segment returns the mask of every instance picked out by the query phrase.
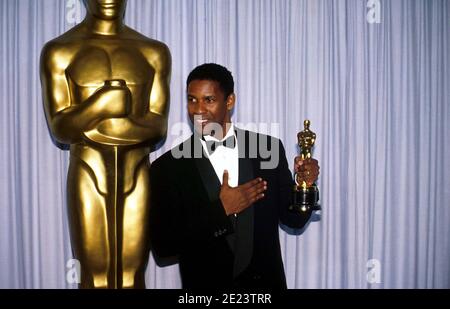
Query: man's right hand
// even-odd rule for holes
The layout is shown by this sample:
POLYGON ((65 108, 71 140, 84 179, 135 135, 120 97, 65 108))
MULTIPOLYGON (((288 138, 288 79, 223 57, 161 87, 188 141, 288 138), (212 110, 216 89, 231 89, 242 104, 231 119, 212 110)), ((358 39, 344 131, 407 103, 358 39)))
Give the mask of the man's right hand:
POLYGON ((228 172, 226 169, 223 174, 223 180, 220 192, 220 199, 227 215, 236 214, 241 212, 247 208, 252 204, 264 197, 264 192, 267 188, 267 182, 262 180, 262 178, 257 178, 239 186, 233 188, 228 185, 228 172))

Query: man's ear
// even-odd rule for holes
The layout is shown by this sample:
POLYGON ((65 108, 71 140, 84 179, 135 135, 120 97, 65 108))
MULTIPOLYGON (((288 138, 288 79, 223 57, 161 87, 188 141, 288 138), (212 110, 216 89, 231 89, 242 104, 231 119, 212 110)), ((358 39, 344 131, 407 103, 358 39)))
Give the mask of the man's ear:
POLYGON ((226 104, 228 112, 229 111, 230 111, 234 108, 235 102, 236 97, 234 93, 231 93, 227 98, 226 104))

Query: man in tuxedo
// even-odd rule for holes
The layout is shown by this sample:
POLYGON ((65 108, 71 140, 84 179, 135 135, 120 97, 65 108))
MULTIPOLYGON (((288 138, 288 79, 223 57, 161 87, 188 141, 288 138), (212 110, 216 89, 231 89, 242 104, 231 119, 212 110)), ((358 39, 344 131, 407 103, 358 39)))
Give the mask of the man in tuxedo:
MULTIPOLYGON (((232 75, 225 67, 215 64, 204 64, 194 69, 189 75, 187 81, 187 105, 189 115, 194 127, 194 133, 188 140, 169 151, 153 162, 151 166, 151 180, 150 235, 152 250, 157 260, 174 256, 178 258, 183 287, 252 287, 287 288, 280 248, 278 226, 280 222, 292 228, 302 228, 310 218, 312 211, 292 212, 288 210, 291 200, 291 194, 294 183, 281 141, 273 137, 239 129, 234 126, 231 120, 231 112, 235 104, 234 83, 232 75)), ((319 168, 315 159, 300 160, 298 156, 294 161, 295 171, 310 185, 317 179, 319 168)))

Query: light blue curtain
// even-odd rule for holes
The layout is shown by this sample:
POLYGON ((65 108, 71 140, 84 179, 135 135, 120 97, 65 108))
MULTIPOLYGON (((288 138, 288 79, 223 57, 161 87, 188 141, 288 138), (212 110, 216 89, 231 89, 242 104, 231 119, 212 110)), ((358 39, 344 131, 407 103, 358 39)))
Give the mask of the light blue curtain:
MULTIPOLYGON (((129 0, 126 16, 127 24, 148 36, 163 41, 170 47, 173 59, 168 139, 161 149, 150 156, 152 161, 188 134, 185 100, 185 80, 192 67, 205 62, 217 62, 226 66, 235 74, 237 101, 233 119, 240 126, 279 136, 285 144, 288 160, 292 161, 297 152, 296 135, 302 128, 302 119, 309 118, 318 137, 314 153, 321 166, 320 185, 323 210, 318 221, 311 222, 299 236, 279 233, 289 288, 450 288, 450 61, 450 2, 443 0, 335 0, 129 0)), ((39 53, 44 43, 70 29, 84 14, 84 9, 78 0, 0 0, 0 68, 0 288, 70 288, 75 286, 66 281, 67 262, 72 258, 68 234, 65 194, 68 153, 52 144, 43 113, 38 68, 39 53)), ((178 288, 180 283, 177 266, 159 269, 151 258, 147 271, 147 286, 151 288, 178 288)))

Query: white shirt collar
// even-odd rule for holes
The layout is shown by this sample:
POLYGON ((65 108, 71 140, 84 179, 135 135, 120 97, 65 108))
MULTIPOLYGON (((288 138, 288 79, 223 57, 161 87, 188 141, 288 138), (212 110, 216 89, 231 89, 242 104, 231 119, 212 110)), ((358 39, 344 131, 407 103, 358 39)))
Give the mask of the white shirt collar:
POLYGON ((235 128, 233 123, 230 123, 230 125, 226 135, 220 140, 217 139, 210 135, 206 135, 204 136, 204 140, 208 141, 210 140, 219 141, 223 141, 227 138, 233 135, 235 135, 235 128))
MULTIPOLYGON (((237 140, 234 148, 223 147, 219 147, 209 156, 205 140, 211 141, 209 140, 219 141, 212 136, 206 135, 199 141, 201 141, 204 152, 206 156, 209 160, 220 182, 222 183, 224 170, 228 170, 229 174, 228 184, 232 187, 236 187, 238 185, 239 175, 239 153, 237 140)), ((226 134, 220 141, 221 142, 233 135, 236 136, 235 131, 235 126, 231 123, 228 130, 226 134)))
MULTIPOLYGON (((223 138, 219 140, 216 138, 210 135, 204 135, 202 140, 201 138, 200 141, 205 151, 208 158, 209 156, 206 146, 206 142, 204 141, 216 141, 221 142, 233 135, 237 136, 234 128, 234 124, 231 122, 227 133, 223 138)), ((237 144, 237 140, 236 138, 236 142, 237 144)), ((237 149, 237 147, 234 148, 237 149)))
MULTIPOLYGON (((227 138, 233 135, 235 136, 235 128, 233 123, 230 123, 230 125, 226 135, 220 140, 217 139, 210 135, 206 135, 201 138, 200 141, 201 143, 207 158, 210 158, 206 144, 206 141, 210 141, 210 140, 222 142, 223 141, 227 138)), ((237 138, 236 139, 236 146, 234 149, 235 152, 238 153, 238 149, 237 138)), ((219 151, 216 150, 213 154, 216 153, 216 156, 219 151)))

